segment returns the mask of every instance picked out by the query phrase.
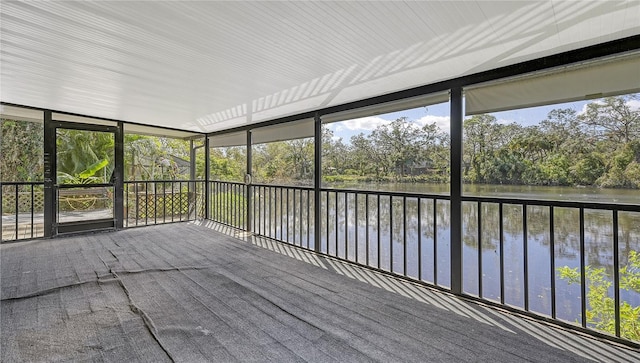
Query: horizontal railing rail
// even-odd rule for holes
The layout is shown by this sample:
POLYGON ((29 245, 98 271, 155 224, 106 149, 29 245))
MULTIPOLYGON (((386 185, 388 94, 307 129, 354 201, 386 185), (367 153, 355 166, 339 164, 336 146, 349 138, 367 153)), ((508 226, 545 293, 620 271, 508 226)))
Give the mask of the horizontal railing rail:
POLYGON ((205 194, 205 180, 135 180, 124 182, 125 207, 123 224, 125 228, 140 226, 161 224, 194 220, 204 218, 205 194))
POLYGON ((10 241, 36 238, 44 236, 44 182, 0 182, 0 203, 1 209, 0 228, 2 232, 2 241, 10 241))
POLYGON ((449 200, 451 199, 450 195, 446 194, 430 194, 414 192, 379 191, 375 190, 356 189, 334 188, 321 188, 321 191, 326 192, 332 192, 351 193, 364 194, 386 196, 400 197, 415 198, 420 198, 449 200))
POLYGON ((530 205, 554 207, 567 208, 578 208, 600 210, 613 210, 635 212, 640 212, 640 204, 619 204, 595 202, 569 201, 544 200, 534 199, 516 199, 512 198, 490 197, 468 196, 462 196, 462 201, 472 201, 484 203, 496 203, 511 204, 530 205))

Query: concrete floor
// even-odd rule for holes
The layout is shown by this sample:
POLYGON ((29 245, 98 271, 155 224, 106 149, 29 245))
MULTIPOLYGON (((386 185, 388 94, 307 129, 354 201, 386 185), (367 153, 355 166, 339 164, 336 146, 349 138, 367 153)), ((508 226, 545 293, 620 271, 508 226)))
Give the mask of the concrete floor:
POLYGON ((243 361, 296 362, 300 361, 333 362, 377 361, 388 362, 503 362, 640 361, 640 352, 621 347, 509 314, 421 286, 265 239, 247 236, 215 224, 177 223, 105 233, 5 244, 1 246, 1 362, 83 361, 112 362, 218 362, 243 361))

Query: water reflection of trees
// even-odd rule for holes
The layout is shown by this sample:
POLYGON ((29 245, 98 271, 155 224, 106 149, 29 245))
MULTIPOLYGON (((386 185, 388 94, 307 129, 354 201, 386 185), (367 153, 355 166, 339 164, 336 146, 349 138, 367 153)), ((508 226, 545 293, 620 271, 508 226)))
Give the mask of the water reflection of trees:
MULTIPOLYGON (((551 207, 531 205, 503 204, 500 219, 500 205, 496 203, 481 203, 466 201, 462 205, 463 229, 463 285, 467 293, 478 294, 478 279, 482 278, 482 297, 498 301, 500 297, 500 268, 504 270, 504 302, 516 306, 524 307, 524 277, 529 283, 529 309, 544 314, 551 314, 550 280, 555 279, 557 284, 556 293, 557 318, 570 321, 577 319, 580 313, 580 289, 561 280, 556 272, 551 273, 551 235, 554 239, 555 267, 567 266, 580 267, 580 208, 553 207, 553 232, 551 226, 551 207), (528 276, 524 276, 524 208, 526 208, 526 232, 529 269, 528 276), (482 271, 478 271, 478 254, 481 250, 482 271), (479 219, 481 223, 481 239, 477 236, 479 219), (502 224, 502 247, 500 232, 502 224)), ((438 284, 446 286, 449 276, 449 249, 451 209, 449 200, 370 194, 336 191, 321 193, 320 217, 321 247, 322 252, 417 278, 421 261, 422 279, 433 283, 437 272, 438 284)), ((585 264, 595 268, 604 266, 606 276, 610 281, 613 277, 613 212, 585 209, 584 217, 585 264)), ((266 223, 277 231, 284 228, 283 240, 298 244, 305 239, 308 228, 305 199, 301 213, 297 198, 296 213, 289 209, 289 225, 285 225, 287 205, 293 208, 293 192, 289 195, 272 192, 268 198, 275 203, 266 223), (295 223, 295 231, 303 230, 303 239, 288 236, 295 223), (284 207, 282 219, 279 210, 281 203, 284 207)), ((630 252, 640 250, 640 213, 618 212, 619 267, 627 266, 630 252)), ((622 298, 636 305, 638 297, 623 295, 622 298)), ((313 232, 308 237, 313 241, 313 232)), ((312 215, 308 221, 313 223, 312 215)))
MULTIPOLYGON (((356 244, 363 249, 368 228, 370 244, 376 244, 379 236, 383 248, 390 249, 390 242, 401 245, 405 239, 414 248, 417 241, 433 240, 434 230, 434 199, 429 198, 397 197, 359 194, 356 201, 356 193, 347 193, 339 192, 327 192, 323 192, 321 199, 321 227, 323 246, 328 246, 331 252, 335 253, 335 241, 338 237, 339 252, 343 254, 345 239, 349 250, 354 250, 356 244)), ((523 246, 524 235, 523 205, 505 204, 501 221, 498 203, 481 203, 481 250, 499 251, 501 222, 503 230, 503 243, 523 246)), ((612 211, 584 210, 585 260, 587 264, 611 269, 613 264, 613 215, 612 211)), ((579 261, 580 241, 579 208, 554 207, 553 232, 556 258, 579 261)), ((618 212, 620 265, 626 264, 630 250, 640 250, 640 213, 618 212)), ((548 248, 551 243, 550 207, 530 205, 527 209, 527 240, 548 248)), ((478 249, 478 202, 464 202, 463 207, 463 243, 467 248, 478 249)), ((435 214, 437 233, 449 232, 451 211, 449 201, 445 199, 435 200, 436 206, 435 214)), ((306 218, 302 218, 302 228, 306 228, 306 218)), ((418 253, 409 248, 408 252, 418 253)))

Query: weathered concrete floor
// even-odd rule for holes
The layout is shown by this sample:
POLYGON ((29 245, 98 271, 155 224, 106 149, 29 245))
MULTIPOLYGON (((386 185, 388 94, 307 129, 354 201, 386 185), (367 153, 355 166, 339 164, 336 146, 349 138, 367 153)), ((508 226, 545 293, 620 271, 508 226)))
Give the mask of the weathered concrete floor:
POLYGON ((640 360, 640 353, 513 316, 419 286, 263 239, 246 238, 242 240, 200 225, 181 223, 106 233, 1 245, 1 362, 43 361, 188 362, 270 361, 275 362, 311 361, 326 362, 374 361, 393 362, 511 362, 626 361, 640 360))

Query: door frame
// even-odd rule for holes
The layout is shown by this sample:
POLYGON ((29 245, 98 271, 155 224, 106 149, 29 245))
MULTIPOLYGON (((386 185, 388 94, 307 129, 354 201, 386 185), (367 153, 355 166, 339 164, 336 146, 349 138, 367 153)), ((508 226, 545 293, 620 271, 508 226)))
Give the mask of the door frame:
POLYGON ((44 188, 45 208, 44 213, 45 237, 54 237, 65 234, 103 230, 113 230, 122 229, 124 214, 124 188, 123 181, 124 163, 123 147, 124 139, 122 122, 116 122, 112 125, 82 123, 52 120, 52 111, 46 111, 44 127, 44 188), (58 223, 58 208, 57 162, 56 140, 57 136, 57 129, 65 129, 104 132, 114 133, 114 162, 113 181, 106 184, 100 184, 96 185, 114 187, 113 218, 58 223))

